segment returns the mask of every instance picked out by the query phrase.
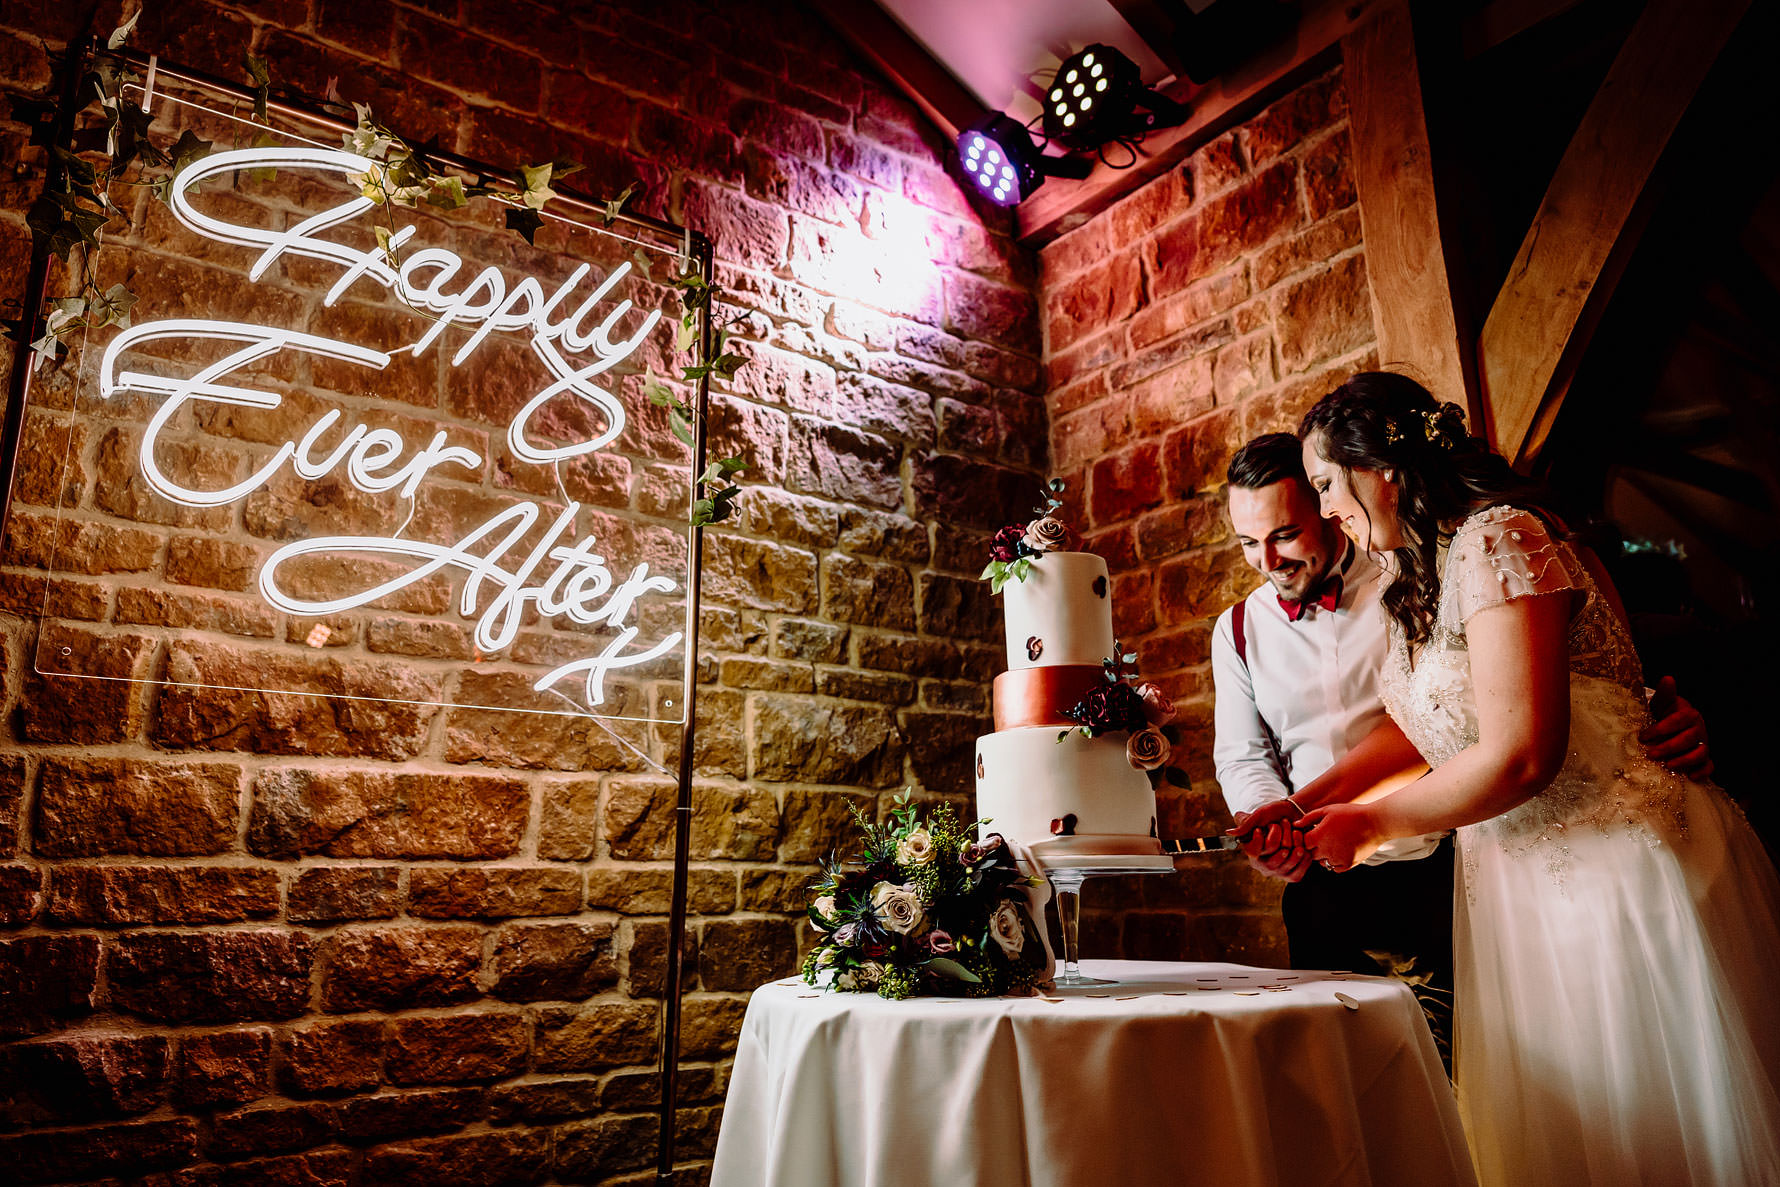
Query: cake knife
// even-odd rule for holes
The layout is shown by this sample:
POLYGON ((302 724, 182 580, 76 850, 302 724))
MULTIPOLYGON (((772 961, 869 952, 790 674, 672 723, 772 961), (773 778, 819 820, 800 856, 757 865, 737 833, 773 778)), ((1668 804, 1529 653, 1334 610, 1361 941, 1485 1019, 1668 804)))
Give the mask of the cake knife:
POLYGON ((1163 851, 1170 855, 1205 853, 1241 849, 1242 839, 1237 836, 1218 835, 1161 840, 1163 851))

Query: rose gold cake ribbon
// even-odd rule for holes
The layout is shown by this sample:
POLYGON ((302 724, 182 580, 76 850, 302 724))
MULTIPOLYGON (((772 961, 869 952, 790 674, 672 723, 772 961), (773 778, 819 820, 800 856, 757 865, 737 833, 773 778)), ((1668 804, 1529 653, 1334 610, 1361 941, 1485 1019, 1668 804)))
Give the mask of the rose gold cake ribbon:
POLYGON ((1075 705, 1093 688, 1106 683, 1102 665, 1077 665, 1046 666, 1008 671, 996 677, 992 684, 994 729, 998 731, 1027 726, 1055 725, 1065 727, 1075 724, 1062 715, 1062 711, 1075 705))

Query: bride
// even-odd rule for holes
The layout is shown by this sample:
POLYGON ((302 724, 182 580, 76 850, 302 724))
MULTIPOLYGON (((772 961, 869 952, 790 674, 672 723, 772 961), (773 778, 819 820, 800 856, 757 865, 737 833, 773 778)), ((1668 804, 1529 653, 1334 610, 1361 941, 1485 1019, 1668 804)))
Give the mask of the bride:
POLYGON ((1369 804, 1335 804, 1310 811, 1301 823, 1316 858, 1335 871, 1353 867, 1387 839, 1456 828, 1460 862, 1455 908, 1455 1083, 1484 1184, 1780 1184, 1780 884, 1757 838, 1721 790, 1671 774, 1643 754, 1635 738, 1646 717, 1639 664, 1621 620, 1535 489, 1465 430, 1461 412, 1403 376, 1371 372, 1354 377, 1314 406, 1301 426, 1306 469, 1327 513, 1372 553, 1386 553, 1391 650, 1379 683, 1388 710, 1433 769, 1414 784, 1369 804))

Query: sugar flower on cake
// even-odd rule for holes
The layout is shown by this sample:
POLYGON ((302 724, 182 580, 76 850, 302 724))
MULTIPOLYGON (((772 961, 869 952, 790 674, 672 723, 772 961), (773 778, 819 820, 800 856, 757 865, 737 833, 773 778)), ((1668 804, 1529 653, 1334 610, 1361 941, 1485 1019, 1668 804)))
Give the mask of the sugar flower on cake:
POLYGON ((992 593, 999 593, 1008 580, 1024 581, 1030 572, 1032 564, 1046 553, 1069 550, 1075 543, 1074 532, 1054 514, 1064 504, 1059 496, 1066 487, 1061 479, 1051 478, 1045 484, 1039 505, 1034 508, 1035 518, 1023 523, 1008 524, 997 531, 991 541, 989 561, 981 575, 982 579, 991 581, 992 593))
POLYGON ((990 919, 990 934, 996 944, 1009 956, 1018 957, 1024 948, 1025 940, 1025 915, 1010 900, 1003 900, 996 908, 990 919))
POLYGON ((1073 542, 1073 533, 1061 520, 1049 515, 1035 519, 1029 523, 1023 536, 1024 543, 1036 552, 1064 551, 1069 549, 1073 542))
POLYGON ((808 910, 816 941, 801 966, 805 981, 843 991, 874 992, 891 1000, 917 994, 984 996, 1032 992, 1048 973, 1047 957, 1028 912, 1023 888, 1040 883, 1019 868, 1011 847, 976 823, 962 824, 948 805, 935 806, 924 819, 904 792, 881 824, 853 809, 854 822, 864 839, 857 855, 845 861, 830 857, 814 887, 808 910))
POLYGON ((1169 764, 1180 741, 1179 728, 1172 723, 1177 711, 1173 701, 1159 685, 1136 679, 1136 653, 1123 652, 1115 639, 1114 655, 1102 661, 1105 682, 1090 689, 1076 704, 1062 710, 1064 716, 1078 725, 1057 734, 1059 744, 1076 731, 1088 738, 1121 731, 1127 734, 1126 757, 1131 766, 1148 773, 1153 788, 1165 781, 1174 786, 1187 787, 1191 784, 1182 768, 1169 764))
POLYGON ((1152 726, 1162 726, 1173 720, 1177 713, 1173 698, 1169 697, 1159 686, 1148 682, 1143 682, 1136 685, 1136 691, 1144 703, 1144 713, 1147 720, 1152 726))
POLYGON ((1129 763, 1137 769, 1149 771, 1164 767, 1172 756, 1172 746, 1160 729, 1150 726, 1131 734, 1127 742, 1126 752, 1129 763))

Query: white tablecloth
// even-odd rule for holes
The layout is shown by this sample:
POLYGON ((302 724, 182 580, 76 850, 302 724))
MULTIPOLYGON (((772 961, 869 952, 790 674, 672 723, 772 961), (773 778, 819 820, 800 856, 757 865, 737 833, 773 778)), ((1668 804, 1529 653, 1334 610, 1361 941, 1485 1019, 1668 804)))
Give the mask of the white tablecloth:
POLYGON ((1208 964, 1085 961, 1083 971, 1116 984, 1025 999, 884 1001, 874 995, 818 992, 797 982, 776 982, 756 991, 746 1013, 717 1146, 712 1187, 867 1187, 959 1187, 1028 1183, 1045 1187, 1202 1183, 1230 1187, 1475 1183, 1452 1092, 1417 1004, 1406 987, 1391 980, 1208 964))

